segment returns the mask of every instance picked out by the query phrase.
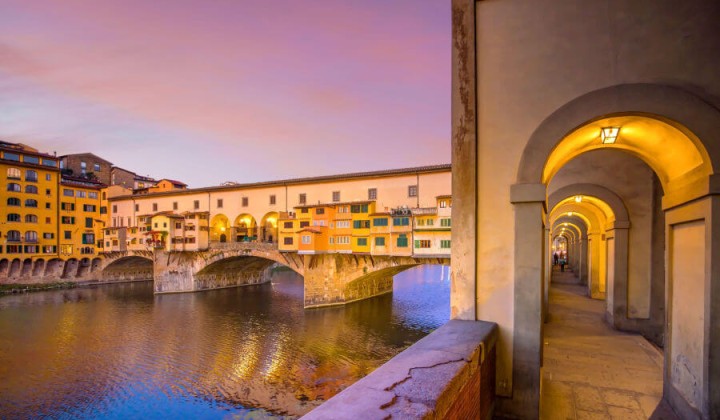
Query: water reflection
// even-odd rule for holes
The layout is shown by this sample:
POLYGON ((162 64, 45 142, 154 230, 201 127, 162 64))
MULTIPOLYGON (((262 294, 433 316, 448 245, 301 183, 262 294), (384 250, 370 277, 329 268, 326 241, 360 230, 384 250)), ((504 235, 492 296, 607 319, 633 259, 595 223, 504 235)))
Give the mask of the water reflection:
POLYGON ((446 267, 427 266, 396 275, 394 293, 340 307, 306 310, 302 309, 303 280, 290 272, 277 273, 270 284, 199 293, 153 296, 151 283, 133 283, 0 297, 0 417, 151 417, 300 416, 352 383, 449 319, 449 281, 446 267))

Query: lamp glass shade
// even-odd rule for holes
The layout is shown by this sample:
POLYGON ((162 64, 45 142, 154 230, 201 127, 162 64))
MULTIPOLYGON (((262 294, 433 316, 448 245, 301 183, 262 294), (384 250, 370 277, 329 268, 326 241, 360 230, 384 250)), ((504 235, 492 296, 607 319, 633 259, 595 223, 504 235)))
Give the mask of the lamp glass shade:
POLYGON ((601 130, 601 139, 603 144, 612 144, 616 142, 618 135, 620 127, 603 127, 601 130))

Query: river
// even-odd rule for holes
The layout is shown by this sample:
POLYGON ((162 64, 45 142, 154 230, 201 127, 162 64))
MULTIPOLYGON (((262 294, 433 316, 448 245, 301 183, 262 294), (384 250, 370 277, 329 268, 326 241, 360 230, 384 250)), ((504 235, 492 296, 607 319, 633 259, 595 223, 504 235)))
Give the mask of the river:
POLYGON ((186 294, 152 295, 152 282, 125 283, 0 297, 0 418, 252 418, 299 417, 365 375, 449 319, 449 268, 438 266, 421 266, 395 276, 393 293, 339 307, 303 310, 303 279, 292 272, 276 272, 269 284, 186 294))

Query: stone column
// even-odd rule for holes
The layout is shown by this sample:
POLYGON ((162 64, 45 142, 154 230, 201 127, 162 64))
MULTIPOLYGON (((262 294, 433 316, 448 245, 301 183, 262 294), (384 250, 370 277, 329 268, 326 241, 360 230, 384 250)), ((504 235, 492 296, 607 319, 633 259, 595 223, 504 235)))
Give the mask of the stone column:
POLYGON ((600 257, 602 241, 601 240, 601 234, 598 232, 591 232, 588 234, 589 248, 589 261, 588 284, 589 296, 594 299, 602 299, 603 295, 600 291, 600 257))
POLYGON ((516 184, 511 187, 511 201, 514 205, 515 221, 514 284, 513 377, 513 389, 512 400, 502 405, 502 413, 526 419, 538 418, 539 414, 540 384, 541 380, 540 374, 543 352, 543 319, 542 319, 545 277, 545 246, 546 242, 543 218, 545 211, 545 186, 541 184, 516 184))
POLYGON ((628 324, 628 253, 628 228, 624 226, 615 226, 614 229, 608 231, 606 240, 607 246, 607 272, 606 315, 609 323, 619 329, 626 330, 631 327, 628 324))
POLYGON ((588 285, 588 245, 589 247, 587 234, 583 234, 581 238, 580 267, 580 283, 584 285, 588 285))

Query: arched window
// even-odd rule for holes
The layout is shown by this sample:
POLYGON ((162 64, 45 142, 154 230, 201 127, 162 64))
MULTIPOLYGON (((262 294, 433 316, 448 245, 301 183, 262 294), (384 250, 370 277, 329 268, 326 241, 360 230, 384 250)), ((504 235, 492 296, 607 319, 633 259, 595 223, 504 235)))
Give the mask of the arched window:
POLYGON ((9 183, 7 187, 7 191, 16 192, 21 192, 22 190, 21 186, 19 184, 15 183, 9 183))
POLYGON ((30 181, 37 182, 38 178, 37 173, 37 171, 31 170, 26 170, 25 180, 28 181, 30 181))
POLYGON ((31 199, 26 199, 25 203, 25 207, 30 207, 37 208, 38 206, 38 204, 37 200, 31 199))
POLYGON ((12 230, 7 232, 7 241, 10 242, 19 242, 21 237, 20 232, 16 230, 12 230))
POLYGON ((12 179, 21 179, 21 171, 17 168, 8 168, 7 171, 7 178, 12 179))
POLYGON ((25 234, 25 241, 28 242, 37 242, 38 238, 37 232, 33 231, 27 231, 25 234))
POLYGON ((38 193, 38 188, 34 185, 27 185, 25 188, 25 193, 36 194, 38 193))
POLYGON ((9 213, 7 216, 7 221, 10 222, 19 222, 21 221, 21 217, 19 214, 9 213))
POLYGON ((38 223, 38 218, 37 216, 32 214, 29 214, 25 216, 25 223, 38 223))
POLYGON ((10 206, 20 206, 21 204, 21 203, 20 199, 13 197, 11 197, 7 199, 7 205, 10 206))

